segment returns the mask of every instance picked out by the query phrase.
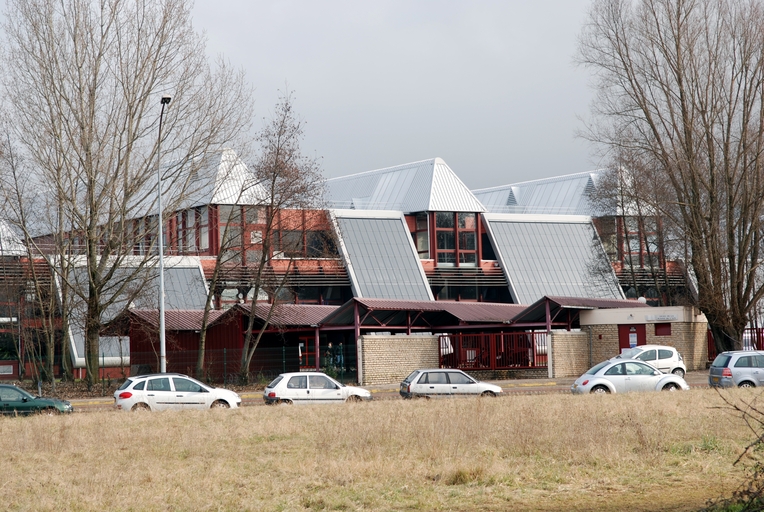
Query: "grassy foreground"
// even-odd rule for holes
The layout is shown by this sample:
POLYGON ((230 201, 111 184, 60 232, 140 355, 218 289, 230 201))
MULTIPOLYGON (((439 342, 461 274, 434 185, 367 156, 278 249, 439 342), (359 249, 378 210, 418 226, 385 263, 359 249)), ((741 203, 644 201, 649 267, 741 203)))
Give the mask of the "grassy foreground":
MULTIPOLYGON (((697 510, 709 499, 732 492, 743 479, 743 468, 731 465, 752 436, 740 419, 717 407, 723 404, 714 390, 693 390, 689 392, 610 396, 520 395, 496 399, 411 401, 393 400, 331 406, 250 407, 234 411, 129 414, 109 411, 54 417, 0 418, 0 480, 5 510, 597 510, 697 510)), ((734 389, 729 396, 752 398, 757 394, 734 389)))

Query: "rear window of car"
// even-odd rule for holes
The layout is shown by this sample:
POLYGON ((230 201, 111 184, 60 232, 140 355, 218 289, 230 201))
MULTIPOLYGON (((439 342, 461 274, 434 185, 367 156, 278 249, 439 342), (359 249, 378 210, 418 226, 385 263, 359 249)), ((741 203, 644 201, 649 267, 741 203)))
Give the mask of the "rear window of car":
POLYGON ((714 360, 711 366, 714 367, 727 367, 729 362, 731 358, 731 356, 722 354, 719 354, 714 360))
POLYGON ((673 357, 673 352, 669 350, 664 350, 662 349, 658 351, 658 358, 661 359, 669 359, 673 357))
POLYGON ((605 362, 600 363, 589 369, 586 373, 587 374, 593 375, 595 374, 610 363, 609 361, 605 361, 605 362))
POLYGON ((409 383, 413 382, 414 378, 419 374, 419 370, 415 370, 405 378, 403 382, 409 383))
POLYGON ((271 382, 265 387, 271 388, 274 388, 282 379, 283 381, 283 376, 281 375, 278 376, 271 382))
POLYGON ((120 391, 126 389, 131 385, 133 381, 131 379, 127 379, 118 389, 120 391))
POLYGON ((458 372, 448 372, 449 379, 451 384, 469 384, 473 383, 472 379, 466 375, 462 373, 458 372))
POLYGON ((135 385, 133 389, 136 390, 144 390, 145 385, 146 381, 141 381, 135 385))

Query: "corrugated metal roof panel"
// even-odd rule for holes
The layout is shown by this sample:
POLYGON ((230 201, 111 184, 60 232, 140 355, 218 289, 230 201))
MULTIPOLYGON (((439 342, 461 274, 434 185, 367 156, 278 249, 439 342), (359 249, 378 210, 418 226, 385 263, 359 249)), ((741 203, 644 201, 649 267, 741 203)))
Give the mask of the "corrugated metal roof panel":
POLYGON ((484 218, 495 250, 508 280, 513 298, 518 303, 531 303, 545 295, 610 299, 624 299, 623 293, 589 217, 565 216, 518 215, 486 214, 484 218))
POLYGON ((589 215, 593 216, 607 214, 591 203, 590 198, 592 192, 601 176, 606 170, 591 171, 535 180, 495 187, 473 190, 473 193, 491 213, 559 214, 564 215, 589 215), (510 194, 514 194, 516 205, 512 205, 509 199, 510 194))
POLYGON ((432 294, 404 219, 401 213, 338 211, 333 212, 337 223, 340 246, 356 296, 393 299, 432 300, 432 294))
MULTIPOLYGON (((269 324, 276 326, 286 327, 291 326, 312 326, 316 325, 327 316, 337 310, 339 306, 299 304, 278 304, 274 306, 267 304, 257 304, 255 312, 257 318, 264 321, 267 317, 272 307, 273 310, 269 324)), ((247 316, 251 310, 250 304, 239 306, 247 316)))
POLYGON ((390 210, 408 213, 426 211, 484 212, 484 207, 453 172, 441 158, 431 159, 327 180, 326 185, 328 203, 335 208, 349 208, 361 210, 390 210))
POLYGON ((464 322, 477 322, 481 323, 496 322, 507 322, 519 314, 526 309, 526 305, 511 304, 489 303, 477 302, 479 303, 457 302, 439 302, 442 306, 444 310, 452 314, 464 322))
MULTIPOLYGON (((204 311, 202 310, 165 310, 165 326, 166 330, 177 331, 197 331, 201 329, 204 311)), ((154 327, 158 328, 159 321, 159 313, 157 309, 131 309, 130 314, 140 319, 144 322, 154 327)), ((216 310, 210 310, 208 316, 208 325, 213 324, 226 311, 216 310)))

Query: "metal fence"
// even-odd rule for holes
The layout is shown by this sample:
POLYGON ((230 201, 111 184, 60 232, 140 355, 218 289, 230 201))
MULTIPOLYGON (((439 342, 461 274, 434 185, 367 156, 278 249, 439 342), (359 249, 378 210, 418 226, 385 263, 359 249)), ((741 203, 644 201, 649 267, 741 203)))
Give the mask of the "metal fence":
POLYGON ((440 366, 445 367, 469 370, 495 370, 547 367, 547 332, 533 332, 505 333, 459 334, 439 335, 440 357, 440 366))
MULTIPOLYGON (((746 328, 743 333, 742 350, 764 350, 764 328, 746 328)), ((708 356, 708 360, 712 361, 716 358, 717 354, 714 338, 711 330, 707 330, 708 356)))

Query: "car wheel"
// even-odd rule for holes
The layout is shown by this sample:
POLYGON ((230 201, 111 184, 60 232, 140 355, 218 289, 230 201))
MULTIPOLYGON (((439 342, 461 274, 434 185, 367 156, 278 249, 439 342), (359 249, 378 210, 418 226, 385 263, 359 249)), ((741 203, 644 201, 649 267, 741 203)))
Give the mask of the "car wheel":
POLYGON ((222 409, 226 409, 230 408, 230 406, 226 401, 222 400, 216 400, 216 401, 212 403, 211 408, 213 409, 217 408, 222 409))
POLYGON ((144 411, 150 411, 150 408, 148 404, 144 403, 136 403, 131 409, 131 411, 139 411, 137 412, 144 411))
POLYGON ((496 397, 496 395, 494 392, 490 391, 485 391, 479 396, 484 397, 496 397))
POLYGON ((44 415, 53 416, 60 414, 60 412, 58 409, 51 407, 48 408, 44 409, 43 410, 39 412, 44 415))
POLYGON ((664 386, 663 385, 662 391, 677 391, 679 388, 677 384, 673 383, 669 383, 664 386))
POLYGON ((677 368, 672 371, 673 374, 678 376, 682 378, 684 378, 685 374, 684 370, 680 369, 682 368, 677 368))
POLYGON ((606 387, 601 385, 598 385, 593 388, 590 392, 590 393, 595 394, 609 394, 610 390, 606 387))
POLYGON ((362 398, 356 395, 350 395, 346 400, 346 402, 356 403, 362 401, 362 398))
POLYGON ((294 403, 290 400, 286 399, 281 399, 279 402, 279 403, 287 405, 291 405, 294 403))
POLYGON ((756 387, 749 381, 744 381, 740 383, 739 383, 738 387, 743 388, 751 388, 756 387))

